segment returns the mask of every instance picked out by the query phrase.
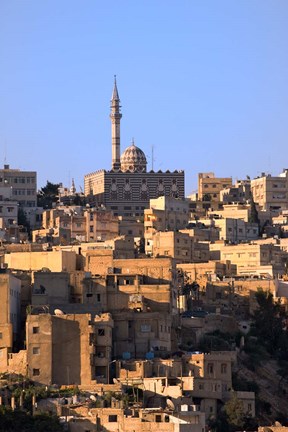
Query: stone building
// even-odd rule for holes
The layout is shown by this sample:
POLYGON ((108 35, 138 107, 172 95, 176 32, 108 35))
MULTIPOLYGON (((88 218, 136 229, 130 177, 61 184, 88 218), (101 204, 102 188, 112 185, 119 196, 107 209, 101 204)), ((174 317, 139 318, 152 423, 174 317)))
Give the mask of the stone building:
POLYGON ((13 199, 19 203, 23 207, 37 207, 37 175, 35 171, 22 171, 19 169, 11 169, 9 165, 4 165, 4 169, 0 169, 0 186, 7 186, 12 189, 12 193, 13 199))
POLYGON ((184 171, 169 171, 147 172, 147 162, 146 157, 143 151, 135 145, 134 141, 120 156, 120 122, 122 115, 120 111, 120 101, 117 86, 115 81, 111 102, 111 108, 110 117, 112 125, 112 170, 104 170, 104 169, 85 175, 84 184, 84 192, 89 201, 95 205, 103 205, 113 211, 115 215, 130 216, 139 216, 143 214, 144 209, 149 207, 149 199, 161 196, 168 196, 178 198, 184 198, 184 171))
POLYGON ((198 173, 198 199, 204 201, 208 201, 212 203, 216 202, 216 203, 220 201, 220 191, 225 188, 232 186, 232 177, 222 178, 215 177, 215 175, 212 171, 208 173, 198 173))
POLYGON ((89 385, 98 380, 106 383, 109 364, 111 359, 112 335, 113 321, 109 313, 92 320, 90 314, 77 314, 63 315, 60 310, 57 315, 44 314, 36 315, 28 315, 26 327, 27 353, 27 373, 29 378, 39 383, 49 385, 53 384, 64 385, 89 385))
POLYGON ((21 301, 21 282, 19 279, 8 273, 3 273, 5 274, 0 274, 0 296, 1 300, 0 317, 0 348, 6 348, 11 351, 16 340, 19 335, 20 331, 20 323, 21 301))
POLYGON ((279 214, 283 210, 288 208, 288 170, 284 169, 282 173, 278 176, 271 176, 269 173, 267 176, 264 172, 260 177, 251 180, 251 192, 252 192, 254 201, 259 205, 260 210, 263 210, 267 212, 271 212, 272 216, 279 214))

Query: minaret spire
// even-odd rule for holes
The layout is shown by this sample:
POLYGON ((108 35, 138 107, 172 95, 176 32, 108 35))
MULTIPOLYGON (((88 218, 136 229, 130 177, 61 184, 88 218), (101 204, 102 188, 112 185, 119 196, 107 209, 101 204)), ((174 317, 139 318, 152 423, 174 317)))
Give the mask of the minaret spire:
POLYGON ((114 75, 114 85, 111 102, 110 111, 111 126, 112 144, 112 170, 120 170, 120 121, 122 117, 120 110, 121 106, 120 105, 120 101, 118 92, 116 79, 116 75, 114 75))

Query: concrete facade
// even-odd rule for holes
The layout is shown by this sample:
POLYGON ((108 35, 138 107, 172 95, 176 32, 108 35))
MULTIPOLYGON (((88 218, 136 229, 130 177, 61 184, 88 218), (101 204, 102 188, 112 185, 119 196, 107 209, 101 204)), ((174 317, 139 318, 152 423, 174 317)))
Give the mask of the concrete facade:
POLYGON ((95 381, 97 372, 98 374, 100 366, 101 378, 106 383, 107 375, 107 367, 110 360, 110 355, 112 343, 112 335, 113 321, 108 314, 101 319, 96 318, 95 323, 89 314, 56 315, 44 314, 39 315, 29 315, 27 319, 27 330, 26 328, 28 373, 29 378, 39 383, 49 385, 53 384, 64 385, 88 385, 95 381))
POLYGON ((278 176, 271 176, 270 174, 266 175, 264 172, 260 177, 251 180, 251 189, 253 196, 254 201, 259 205, 260 210, 271 211, 273 215, 277 215, 280 211, 288 208, 288 170, 284 169, 282 173, 278 176))
POLYGON ((232 186, 232 177, 224 178, 219 178, 214 176, 216 175, 212 172, 207 173, 198 173, 198 199, 203 201, 220 202, 220 191, 225 188, 232 186))
POLYGON ((20 324, 21 302, 21 281, 9 273, 0 274, 0 296, 1 300, 0 317, 0 348, 6 348, 11 351, 20 333, 20 324))
POLYGON ((37 207, 37 176, 36 172, 32 171, 22 171, 19 169, 11 169, 9 165, 4 165, 4 169, 0 169, 0 186, 9 186, 12 190, 12 196, 14 200, 18 202, 23 207, 37 207))

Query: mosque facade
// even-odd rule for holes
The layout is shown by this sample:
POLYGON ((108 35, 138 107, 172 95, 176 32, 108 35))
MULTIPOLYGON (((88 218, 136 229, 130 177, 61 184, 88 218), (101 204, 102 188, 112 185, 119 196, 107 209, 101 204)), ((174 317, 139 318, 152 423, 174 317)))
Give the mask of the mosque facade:
POLYGON ((117 86, 116 79, 115 79, 111 102, 111 109, 110 113, 112 138, 112 165, 111 170, 101 170, 85 175, 84 182, 84 194, 92 205, 103 205, 108 209, 112 209, 115 215, 128 216, 141 216, 145 208, 149 208, 149 200, 164 196, 178 198, 184 198, 184 170, 176 170, 172 172, 168 170, 164 172, 160 170, 156 172, 152 170, 147 173, 147 162, 145 154, 134 142, 120 155, 120 123, 122 116, 120 108, 120 101, 117 86))

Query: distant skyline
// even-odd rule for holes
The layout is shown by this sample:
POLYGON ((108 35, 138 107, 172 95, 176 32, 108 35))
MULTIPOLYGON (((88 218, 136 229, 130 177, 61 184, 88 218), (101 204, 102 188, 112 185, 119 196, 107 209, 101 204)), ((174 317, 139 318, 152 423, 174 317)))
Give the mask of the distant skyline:
POLYGON ((45 185, 47 180, 70 187, 73 177, 78 191, 83 187, 84 175, 102 168, 109 170, 111 166, 111 150, 110 103, 115 73, 122 107, 121 136, 121 153, 133 140, 147 155, 148 169, 152 168, 152 146, 154 150, 154 170, 185 169, 186 196, 196 190, 198 172, 214 171, 217 177, 252 178, 264 172, 276 175, 288 166, 287 149, 288 127, 288 56, 287 51, 288 29, 288 4, 286 0, 199 1, 145 0, 145 2, 107 0, 103 1, 50 0, 46 2, 35 0, 1 0, 0 6, 0 167, 7 163, 12 168, 38 171, 38 189, 45 185))

